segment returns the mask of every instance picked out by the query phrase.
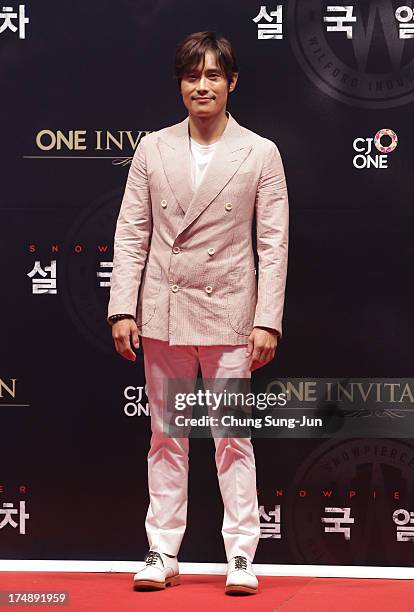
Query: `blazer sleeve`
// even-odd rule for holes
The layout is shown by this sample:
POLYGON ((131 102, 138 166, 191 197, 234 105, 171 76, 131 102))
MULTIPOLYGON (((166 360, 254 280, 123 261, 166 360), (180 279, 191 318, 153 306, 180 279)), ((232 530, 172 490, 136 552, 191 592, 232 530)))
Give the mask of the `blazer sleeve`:
POLYGON ((288 256, 288 240, 289 218, 288 195, 285 173, 280 153, 277 147, 272 141, 268 141, 270 149, 266 149, 262 172, 259 181, 255 204, 257 243, 257 251, 259 259, 258 294, 254 322, 254 327, 267 327, 276 330, 282 337, 282 320, 284 303, 288 256))
POLYGON ((150 192, 147 172, 144 137, 138 145, 135 151, 128 174, 126 185, 117 220, 114 239, 113 269, 111 278, 110 293, 107 315, 107 322, 111 325, 109 317, 114 314, 129 314, 136 317, 138 295, 143 269, 146 262, 152 229, 152 212, 150 192))

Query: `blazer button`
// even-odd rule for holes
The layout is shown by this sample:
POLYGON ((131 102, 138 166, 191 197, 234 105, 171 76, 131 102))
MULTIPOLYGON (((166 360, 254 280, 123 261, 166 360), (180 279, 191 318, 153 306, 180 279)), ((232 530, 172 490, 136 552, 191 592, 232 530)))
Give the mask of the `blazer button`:
POLYGON ((206 286, 205 289, 205 290, 209 295, 212 291, 212 287, 210 286, 206 286))
POLYGON ((230 211, 232 208, 232 204, 229 202, 228 201, 225 205, 225 209, 228 211, 230 211))
POLYGON ((168 207, 167 206, 167 202, 164 198, 162 201, 161 199, 161 206, 164 208, 168 207))
POLYGON ((179 288, 178 285, 174 284, 175 285, 172 285, 171 289, 173 292, 177 292, 179 288))
POLYGON ((208 249, 208 253, 210 256, 214 255, 215 251, 215 249, 214 248, 210 248, 208 249))
POLYGON ((175 246, 172 250, 174 254, 176 254, 180 253, 181 249, 179 248, 181 247, 175 246))

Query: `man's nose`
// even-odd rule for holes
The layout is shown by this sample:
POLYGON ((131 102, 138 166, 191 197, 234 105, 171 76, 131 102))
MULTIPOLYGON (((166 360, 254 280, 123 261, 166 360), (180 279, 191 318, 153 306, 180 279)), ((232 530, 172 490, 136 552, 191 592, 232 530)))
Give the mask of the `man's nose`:
POLYGON ((205 76, 201 76, 199 81, 198 88, 198 89, 203 91, 207 90, 207 80, 205 76))

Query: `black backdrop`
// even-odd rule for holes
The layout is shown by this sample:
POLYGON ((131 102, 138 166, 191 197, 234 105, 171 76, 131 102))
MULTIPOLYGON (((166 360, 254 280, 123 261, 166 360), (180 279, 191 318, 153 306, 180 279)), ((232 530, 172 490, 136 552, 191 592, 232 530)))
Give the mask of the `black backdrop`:
MULTIPOLYGON (((134 146, 127 140, 182 120, 186 114, 173 77, 173 57, 176 44, 191 31, 211 29, 229 37, 238 52, 240 74, 237 89, 230 97, 229 109, 238 122, 277 143, 285 166, 290 202, 290 247, 283 336, 275 361, 254 376, 265 381, 281 377, 400 378, 412 375, 412 313, 413 215, 412 183, 413 39, 399 39, 394 12, 399 2, 358 2, 352 40, 343 31, 327 32, 322 17, 327 14, 326 2, 283 1, 283 39, 259 39, 255 18, 261 2, 241 1, 195 3, 181 0, 60 1, 24 2, 27 22, 24 39, 9 29, 0 33, 1 156, 1 362, 0 525, 8 504, 25 502, 26 524, 0 526, 1 557, 7 559, 141 560, 147 548, 144 523, 147 508, 146 457, 149 446, 149 423, 144 395, 136 416, 125 415, 126 394, 136 398, 145 383, 141 353, 135 365, 116 355, 106 319, 114 228, 134 146), (398 147, 387 155, 388 169, 355 169, 353 140, 371 138, 384 127, 398 134, 398 147), (97 149, 96 132, 125 137, 122 144, 97 149), (59 131, 67 137, 81 130, 79 147, 52 145, 59 131), (38 294, 39 281, 55 261, 57 281, 38 294), (344 66, 356 80, 351 87, 339 82, 344 66)), ((255 560, 259 563, 321 563, 373 565, 411 565, 413 543, 397 540, 392 514, 397 509, 413 510, 413 439, 390 439, 385 434, 383 439, 255 439, 259 501, 268 517, 262 524, 275 526, 274 506, 280 506, 280 537, 262 537, 255 560), (321 519, 326 506, 352 509, 351 537, 325 531, 321 519), (328 504, 322 491, 333 489, 328 504)), ((221 534, 222 508, 215 470, 213 440, 191 439, 188 525, 180 554, 181 561, 225 561, 221 534)))

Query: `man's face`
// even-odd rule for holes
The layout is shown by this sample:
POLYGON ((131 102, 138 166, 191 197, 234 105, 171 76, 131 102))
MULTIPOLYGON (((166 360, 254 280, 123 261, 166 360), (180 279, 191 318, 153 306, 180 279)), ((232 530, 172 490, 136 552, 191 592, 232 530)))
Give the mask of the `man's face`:
MULTIPOLYGON (((206 51, 205 56, 204 68, 201 64, 184 75, 181 81, 181 92, 184 103, 190 115, 198 117, 208 117, 218 115, 224 111, 226 107, 229 89, 229 85, 226 76, 222 71, 216 60, 215 54, 211 51, 206 51)), ((233 90, 237 81, 237 74, 234 74, 230 86, 230 90, 233 90)))

